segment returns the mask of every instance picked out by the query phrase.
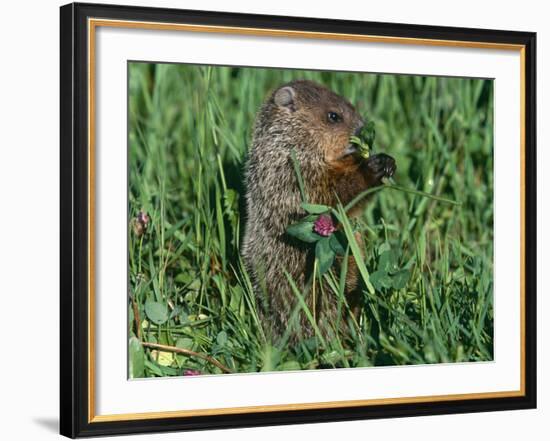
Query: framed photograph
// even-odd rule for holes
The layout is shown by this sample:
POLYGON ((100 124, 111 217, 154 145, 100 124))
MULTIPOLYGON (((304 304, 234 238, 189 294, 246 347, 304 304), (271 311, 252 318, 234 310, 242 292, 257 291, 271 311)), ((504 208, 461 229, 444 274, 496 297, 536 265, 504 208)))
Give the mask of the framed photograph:
POLYGON ((534 33, 71 3, 61 8, 61 434, 72 437, 534 408, 536 404, 536 186, 535 109, 536 37, 534 33))

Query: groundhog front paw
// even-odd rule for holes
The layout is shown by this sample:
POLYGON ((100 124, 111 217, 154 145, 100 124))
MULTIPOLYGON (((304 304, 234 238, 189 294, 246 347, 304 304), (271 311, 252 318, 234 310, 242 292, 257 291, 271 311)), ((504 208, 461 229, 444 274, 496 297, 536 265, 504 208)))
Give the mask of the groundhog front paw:
POLYGON ((396 163, 394 159, 390 156, 381 152, 380 154, 372 155, 367 159, 365 164, 366 170, 372 180, 378 183, 384 178, 393 176, 396 170, 396 163))

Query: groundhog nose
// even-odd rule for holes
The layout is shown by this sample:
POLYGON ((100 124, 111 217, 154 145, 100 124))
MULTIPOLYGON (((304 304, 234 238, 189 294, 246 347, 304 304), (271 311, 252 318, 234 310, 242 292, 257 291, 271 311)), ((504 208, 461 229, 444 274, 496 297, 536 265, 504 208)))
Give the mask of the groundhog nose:
POLYGON ((359 137, 364 126, 364 124, 362 123, 355 129, 354 133, 354 137, 355 136, 359 137))

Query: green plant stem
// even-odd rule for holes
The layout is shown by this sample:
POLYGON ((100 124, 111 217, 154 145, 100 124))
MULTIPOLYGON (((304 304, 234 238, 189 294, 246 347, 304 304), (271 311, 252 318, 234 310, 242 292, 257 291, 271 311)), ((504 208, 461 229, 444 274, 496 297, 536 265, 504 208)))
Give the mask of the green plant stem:
POLYGON ((432 194, 413 189, 410 189, 393 184, 385 184, 384 187, 408 193, 413 194, 431 199, 437 201, 457 206, 459 206, 463 203, 456 201, 438 196, 432 195, 432 194))
POLYGON ((456 201, 449 199, 433 195, 428 193, 413 189, 410 189, 393 184, 385 184, 378 187, 368 189, 362 192, 349 202, 343 209, 347 212, 352 208, 364 198, 369 195, 378 191, 382 190, 386 188, 420 196, 441 202, 446 203, 453 205, 460 206, 461 202, 456 201))
POLYGON ((205 354, 200 353, 186 349, 172 346, 153 343, 147 342, 142 342, 142 346, 163 351, 172 352, 194 357, 200 358, 213 364, 226 373, 233 373, 233 371, 215 359, 205 354))

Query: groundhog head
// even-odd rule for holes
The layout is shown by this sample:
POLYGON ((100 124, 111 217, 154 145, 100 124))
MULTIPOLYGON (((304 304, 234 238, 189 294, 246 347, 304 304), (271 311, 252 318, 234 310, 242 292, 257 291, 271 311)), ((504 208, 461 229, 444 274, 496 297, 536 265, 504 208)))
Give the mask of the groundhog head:
POLYGON ((308 149, 307 155, 313 160, 317 160, 335 168, 343 166, 350 161, 354 160, 355 147, 350 144, 350 136, 359 132, 363 124, 363 120, 352 105, 347 100, 328 89, 312 81, 298 80, 284 85, 276 89, 268 101, 271 115, 277 122, 276 126, 285 128, 284 133, 292 136, 291 142, 298 143, 295 148, 299 150, 308 149))

